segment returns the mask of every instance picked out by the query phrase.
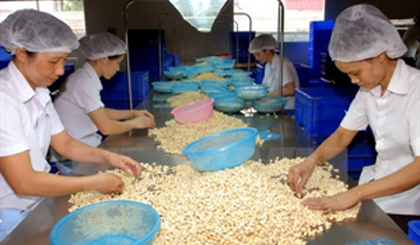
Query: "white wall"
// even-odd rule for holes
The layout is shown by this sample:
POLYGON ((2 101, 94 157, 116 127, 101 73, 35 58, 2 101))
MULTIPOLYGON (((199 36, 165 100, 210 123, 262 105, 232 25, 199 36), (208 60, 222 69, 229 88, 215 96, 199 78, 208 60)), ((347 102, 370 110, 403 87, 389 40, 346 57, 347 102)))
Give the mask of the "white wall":
MULTIPOLYGON (((204 56, 216 52, 229 52, 229 34, 232 29, 231 24, 216 22, 211 33, 200 33, 184 21, 176 9, 170 4, 168 0, 158 1, 160 0, 152 1, 148 0, 135 3, 129 8, 129 29, 157 29, 158 25, 158 19, 163 13, 168 14, 168 17, 163 18, 161 22, 161 28, 165 30, 167 48, 169 54, 180 54, 182 63, 191 62, 197 57, 204 56)), ((120 38, 124 39, 124 26, 122 10, 127 0, 85 0, 86 30, 87 34, 108 31, 113 28, 120 38)), ((222 20, 232 22, 233 17, 228 14, 230 16, 219 16, 218 20, 222 20)), ((233 13, 233 5, 230 4, 222 13, 233 13)))

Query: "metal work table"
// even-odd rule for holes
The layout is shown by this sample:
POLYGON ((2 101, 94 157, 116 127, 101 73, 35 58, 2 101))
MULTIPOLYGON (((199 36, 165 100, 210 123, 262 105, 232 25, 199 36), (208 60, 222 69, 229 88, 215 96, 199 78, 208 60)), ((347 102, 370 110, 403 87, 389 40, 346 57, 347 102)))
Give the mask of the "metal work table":
MULTIPOLYGON (((364 201, 359 215, 356 221, 336 224, 321 236, 307 241, 309 245, 335 245, 361 241, 382 236, 386 237, 398 245, 413 244, 402 230, 372 201, 364 201)), ((276 117, 257 114, 247 118, 237 115, 250 125, 260 130, 270 129, 274 133, 282 134, 283 138, 265 142, 263 147, 257 147, 253 159, 261 159, 265 162, 276 157, 287 157, 308 156, 313 150, 313 144, 301 128, 295 126, 292 118, 280 115, 277 119, 276 117)), ((49 233, 56 222, 67 214, 69 196, 55 198, 46 198, 0 245, 6 244, 15 245, 49 244, 49 233)), ((100 147, 108 150, 130 156, 137 161, 162 164, 173 166, 185 163, 188 160, 184 157, 167 155, 162 151, 157 149, 155 141, 147 136, 147 130, 135 130, 130 133, 109 137, 102 143, 100 147)), ((171 118, 167 104, 155 100, 162 100, 161 95, 152 95, 153 99, 150 98, 139 106, 147 109, 155 115, 157 126, 162 127, 167 120, 171 118)), ((74 171, 74 175, 83 175, 94 174, 101 170, 109 169, 111 166, 92 164, 80 164, 74 171)), ((342 180, 347 181, 347 175, 342 175, 342 180)), ((349 184, 354 186, 354 182, 350 179, 349 184)))

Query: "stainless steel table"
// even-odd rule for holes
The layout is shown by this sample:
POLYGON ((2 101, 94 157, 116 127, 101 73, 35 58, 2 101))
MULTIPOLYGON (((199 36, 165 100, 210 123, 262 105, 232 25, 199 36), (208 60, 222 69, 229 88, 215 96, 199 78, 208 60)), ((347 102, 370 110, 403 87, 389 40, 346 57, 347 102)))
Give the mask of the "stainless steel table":
MULTIPOLYGON (((336 224, 328 231, 315 239, 308 240, 308 244, 315 245, 335 245, 361 241, 382 236, 386 237, 398 245, 413 244, 403 231, 372 201, 364 201, 357 221, 336 224)), ((238 116, 250 125, 260 130, 270 129, 271 131, 283 135, 282 139, 267 141, 263 146, 256 149, 253 159, 261 159, 265 162, 276 157, 287 157, 308 156, 313 150, 315 146, 301 128, 295 126, 292 118, 284 116, 276 118, 258 114, 251 117, 238 116)), ((56 222, 67 214, 69 196, 54 198, 47 198, 0 244, 25 245, 49 244, 49 233, 56 222)), ((185 157, 167 155, 162 151, 157 149, 155 141, 147 136, 147 130, 135 130, 130 133, 109 137, 99 147, 130 156, 137 161, 162 164, 172 166, 185 163, 187 161, 185 157)), ((165 121, 171 118, 167 104, 156 102, 162 95, 152 96, 139 107, 147 108, 155 115, 158 127, 163 126, 165 121)), ((74 175, 87 175, 109 168, 111 166, 91 164, 80 164, 74 171, 74 175)), ((343 180, 347 181, 347 175, 342 175, 343 180)), ((349 184, 354 186, 354 182, 350 179, 349 184)))

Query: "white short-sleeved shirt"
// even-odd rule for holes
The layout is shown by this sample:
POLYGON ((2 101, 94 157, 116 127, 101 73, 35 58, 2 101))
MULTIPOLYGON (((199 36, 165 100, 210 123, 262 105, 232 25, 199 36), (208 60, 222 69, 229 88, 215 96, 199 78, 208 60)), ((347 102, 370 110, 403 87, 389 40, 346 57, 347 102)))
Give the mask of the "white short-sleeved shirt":
MULTIPOLYGON (((12 61, 6 68, 0 71, 0 157, 5 157, 24 152, 29 151, 30 158, 33 169, 40 172, 49 172, 50 167, 45 158, 47 154, 50 143, 51 136, 62 132, 64 128, 52 104, 48 89, 44 87, 36 87, 35 92, 12 61)), ((35 203, 39 197, 16 195, 7 182, 4 177, 0 173, 0 208, 15 208, 25 210, 35 203)))
MULTIPOLYGON (((398 60, 395 70, 388 87, 383 96, 381 96, 381 87, 377 86, 371 90, 360 88, 347 113, 341 123, 341 127, 351 130, 365 130, 369 124, 374 134, 378 154, 375 165, 369 166, 364 168, 360 178, 359 184, 363 184, 375 179, 379 179, 397 171, 414 161, 417 156, 420 156, 420 71, 405 64, 402 60, 398 60)), ((375 201, 385 212, 393 214, 399 214, 420 215, 420 185, 405 192, 385 197, 375 199, 375 201)))
POLYGON ((100 93, 103 87, 99 78, 93 67, 87 62, 83 66, 68 77, 64 89, 61 90, 60 94, 54 102, 54 105, 68 133, 74 138, 89 145, 96 147, 101 143, 102 137, 97 133, 98 128, 87 114, 91 112, 103 107, 105 107, 101 100, 100 93))
MULTIPOLYGON (((283 62, 283 82, 281 87, 280 78, 280 56, 276 53, 273 58, 272 63, 267 63, 265 67, 263 82, 262 84, 269 86, 269 90, 270 92, 274 91, 278 91, 288 83, 295 83, 295 87, 299 89, 299 79, 295 68, 292 62, 286 57, 284 57, 283 62)), ((290 97, 287 97, 287 102, 284 109, 294 109, 294 96, 290 97)))

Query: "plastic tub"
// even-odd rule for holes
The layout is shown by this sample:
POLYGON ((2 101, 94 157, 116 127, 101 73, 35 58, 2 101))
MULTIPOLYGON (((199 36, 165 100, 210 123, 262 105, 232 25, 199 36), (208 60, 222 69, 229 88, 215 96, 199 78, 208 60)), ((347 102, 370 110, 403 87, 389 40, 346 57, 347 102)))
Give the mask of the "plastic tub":
POLYGON ((217 69, 227 70, 231 70, 235 66, 236 60, 225 60, 221 61, 218 65, 217 63, 217 69))
POLYGON ((268 91, 269 87, 268 86, 260 85, 256 85, 254 86, 238 86, 234 88, 234 92, 235 92, 238 98, 248 100, 254 100, 262 98, 266 96, 267 96, 268 91))
POLYGON ((231 77, 248 77, 253 74, 252 73, 252 72, 233 72, 231 75, 231 77))
POLYGON ((169 79, 178 80, 179 80, 187 76, 187 74, 183 71, 177 70, 179 71, 168 71, 164 72, 165 76, 169 78, 169 79))
POLYGON ((213 111, 213 104, 214 100, 212 99, 203 99, 205 100, 200 100, 183 105, 172 110, 171 113, 175 118, 175 120, 182 124, 189 124, 198 122, 203 121, 210 117, 212 115, 213 111))
POLYGON ((252 103, 255 110, 256 110, 261 113, 272 113, 282 111, 287 101, 287 99, 283 97, 266 97, 261 99, 260 99, 252 103))
POLYGON ((198 91, 200 87, 200 84, 198 83, 193 83, 181 82, 173 85, 172 88, 174 94, 179 94, 188 92, 193 91, 198 91))
POLYGON ((225 87, 215 85, 211 84, 202 84, 201 87, 201 91, 206 94, 212 93, 216 93, 227 92, 227 88, 225 87))
POLYGON ((218 69, 220 70, 216 70, 213 72, 215 75, 224 76, 222 77, 227 77, 231 75, 231 71, 229 70, 222 70, 218 69))
POLYGON ((252 85, 255 81, 255 79, 248 77, 231 77, 227 79, 228 84, 233 85, 236 83, 247 83, 252 85))
POLYGON ((234 93, 226 92, 216 92, 214 93, 210 93, 207 95, 211 98, 215 99, 215 100, 219 98, 236 98, 236 95, 234 93))
POLYGON ((159 231, 161 223, 159 214, 151 207, 145 204, 133 201, 108 201, 87 206, 77 210, 67 215, 58 222, 53 228, 50 234, 50 243, 53 245, 63 245, 86 244, 92 245, 107 244, 126 244, 139 245, 152 244, 153 239, 159 231))
POLYGON ((169 82, 153 82, 152 84, 154 91, 158 92, 159 93, 171 93, 173 92, 172 88, 174 84, 175 83, 169 82))
POLYGON ((187 156, 198 170, 205 171, 217 171, 235 167, 245 162, 254 154, 256 142, 256 138, 259 132, 254 128, 236 128, 238 129, 229 130, 207 136, 189 144, 183 149, 183 154, 187 156))
POLYGON ((226 88, 228 87, 228 83, 226 81, 222 80, 202 80, 201 83, 203 85, 217 86, 222 88, 226 88))
POLYGON ((246 103, 246 101, 235 97, 234 98, 230 97, 222 97, 220 98, 215 98, 214 106, 216 110, 228 113, 236 113, 243 109, 245 107, 246 103))
POLYGON ((408 223, 408 235, 412 241, 413 241, 415 245, 420 245, 420 220, 413 220, 408 223))

